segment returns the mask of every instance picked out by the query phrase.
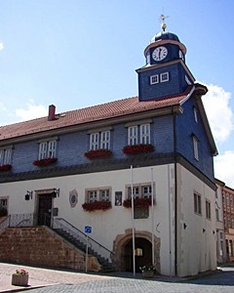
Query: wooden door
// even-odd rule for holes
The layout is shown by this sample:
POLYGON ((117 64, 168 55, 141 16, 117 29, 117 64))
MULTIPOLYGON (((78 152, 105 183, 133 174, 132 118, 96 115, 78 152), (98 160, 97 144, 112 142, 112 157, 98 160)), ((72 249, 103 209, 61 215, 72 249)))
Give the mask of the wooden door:
POLYGON ((52 198, 53 198, 52 194, 46 194, 42 195, 39 195, 38 212, 38 225, 45 225, 49 227, 50 227, 51 222, 52 208, 52 198))

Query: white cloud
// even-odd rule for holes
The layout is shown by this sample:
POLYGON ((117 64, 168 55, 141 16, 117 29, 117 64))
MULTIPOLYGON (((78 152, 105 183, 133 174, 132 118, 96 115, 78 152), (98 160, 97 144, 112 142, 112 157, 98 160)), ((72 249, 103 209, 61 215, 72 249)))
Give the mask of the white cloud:
POLYGON ((218 156, 214 158, 215 177, 220 180, 224 182, 228 187, 234 188, 234 175, 233 171, 234 161, 234 149, 232 137, 232 133, 234 129, 234 114, 230 104, 231 94, 220 87, 215 85, 209 84, 211 85, 207 85, 209 92, 203 97, 203 101, 207 116, 211 127, 212 133, 216 142, 218 149, 222 150, 218 156), (228 150, 222 149, 222 144, 228 145, 228 150))
POLYGON ((0 50, 1 52, 4 48, 4 46, 2 42, 0 42, 0 50))
POLYGON ((36 105, 34 101, 35 100, 30 100, 26 105, 26 107, 25 108, 17 109, 15 111, 16 116, 20 118, 21 121, 29 120, 45 116, 47 115, 47 108, 43 105, 36 105))
POLYGON ((234 188, 234 176, 233 172, 234 160, 234 150, 230 151, 229 149, 229 151, 225 151, 224 154, 220 155, 215 158, 215 177, 220 180, 222 181, 228 186, 232 188, 234 188))
POLYGON ((209 91, 203 98, 204 107, 205 107, 208 118, 212 131, 213 135, 218 143, 222 143, 226 141, 229 137, 231 133, 234 129, 233 118, 233 113, 229 104, 231 97, 231 93, 227 92, 222 88, 215 85, 209 84, 211 85, 207 85, 209 91))

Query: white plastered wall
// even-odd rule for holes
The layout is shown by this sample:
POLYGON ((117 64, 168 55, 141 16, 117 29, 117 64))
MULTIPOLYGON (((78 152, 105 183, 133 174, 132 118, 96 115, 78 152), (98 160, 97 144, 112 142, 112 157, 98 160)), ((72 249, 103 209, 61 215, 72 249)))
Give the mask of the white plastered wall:
POLYGON ((215 206, 215 191, 183 167, 181 165, 177 165, 177 179, 178 184, 177 188, 178 192, 178 268, 178 276, 194 275, 199 274, 197 273, 216 269, 216 233, 215 206), (194 192, 195 192, 201 195, 202 214, 200 216, 194 212, 194 192), (206 218, 206 209, 205 204, 207 198, 211 205, 211 218, 210 220, 206 218))
MULTIPOLYGON (((131 209, 124 208, 123 206, 115 206, 115 201, 114 196, 116 191, 122 191, 123 197, 123 201, 126 197, 126 186, 131 184, 131 173, 130 169, 69 176, 53 178, 23 181, 1 184, 0 191, 0 196, 9 196, 9 214, 21 214, 36 213, 36 191, 55 188, 60 188, 60 196, 53 199, 53 208, 58 208, 58 216, 65 219, 84 232, 84 227, 88 225, 92 227, 92 233, 90 236, 112 251, 113 247, 113 243, 117 235, 125 233, 126 229, 132 229, 131 209), (82 207, 85 200, 85 190, 88 188, 96 188, 99 187, 111 187, 112 199, 112 209, 105 211, 85 212, 82 207), (76 190, 78 194, 78 203, 75 207, 71 207, 69 200, 69 194, 72 190, 76 190), (28 191, 33 191, 33 198, 27 201, 25 199, 25 195, 28 191)), ((154 225, 152 225, 152 210, 150 206, 148 219, 138 219, 134 221, 135 231, 147 231, 152 232, 152 226, 154 226, 154 233, 156 237, 160 238, 161 248, 160 246, 161 273, 165 275, 174 275, 174 241, 174 169, 173 165, 165 165, 163 166, 157 166, 137 168, 133 168, 132 174, 133 180, 133 184, 151 183, 152 169, 153 171, 153 181, 155 185, 156 206, 154 208, 154 225)))

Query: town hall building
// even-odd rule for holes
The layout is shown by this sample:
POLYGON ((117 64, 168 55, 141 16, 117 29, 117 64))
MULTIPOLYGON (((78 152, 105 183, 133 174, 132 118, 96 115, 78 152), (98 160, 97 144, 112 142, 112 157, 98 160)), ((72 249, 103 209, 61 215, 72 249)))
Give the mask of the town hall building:
MULTIPOLYGON (((46 235, 52 234, 67 245, 72 245, 74 250, 84 256, 86 251, 86 239, 90 248, 89 254, 100 255, 116 270, 138 272, 140 267, 150 264, 155 265, 158 273, 170 276, 186 276, 216 269, 215 185, 213 158, 218 154, 202 101, 207 92, 207 87, 196 82, 186 63, 186 48, 176 34, 167 31, 164 23, 161 32, 155 35, 145 49, 144 53, 146 61, 144 65, 136 70, 138 78, 138 96, 126 98, 103 104, 61 113, 57 113, 54 104, 49 106, 48 116, 0 127, 0 202, 7 212, 5 219, 0 225, 0 244, 14 228, 14 233, 37 227, 44 226, 46 235)), ((47 265, 48 257, 40 264, 40 258, 36 259, 35 245, 33 252, 28 248, 22 261, 30 264, 47 265)), ((13 249, 0 253, 0 260, 14 260, 13 249)), ((31 248, 34 242, 30 240, 41 229, 37 228, 28 234, 28 241, 24 241, 24 245, 31 241, 31 248)), ((53 248, 45 245, 44 250, 57 249, 61 242, 54 242, 53 248)), ((71 267, 68 260, 62 267, 71 267)), ((21 262, 20 253, 15 261, 21 262)), ((67 258, 70 250, 66 247, 67 258)))

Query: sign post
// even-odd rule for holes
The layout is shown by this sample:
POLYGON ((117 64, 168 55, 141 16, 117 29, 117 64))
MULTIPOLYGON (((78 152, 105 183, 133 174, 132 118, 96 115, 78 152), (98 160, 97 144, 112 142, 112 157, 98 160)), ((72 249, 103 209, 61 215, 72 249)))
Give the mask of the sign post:
POLYGON ((85 226, 86 240, 86 251, 85 266, 85 270, 87 274, 88 270, 88 249, 89 241, 89 237, 88 235, 92 233, 92 227, 90 226, 85 226))

